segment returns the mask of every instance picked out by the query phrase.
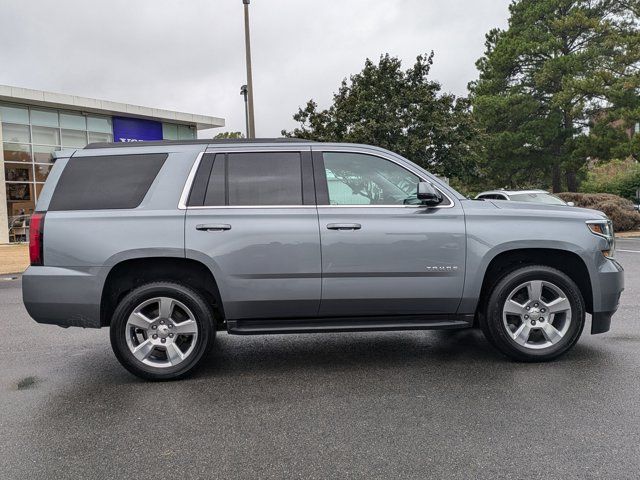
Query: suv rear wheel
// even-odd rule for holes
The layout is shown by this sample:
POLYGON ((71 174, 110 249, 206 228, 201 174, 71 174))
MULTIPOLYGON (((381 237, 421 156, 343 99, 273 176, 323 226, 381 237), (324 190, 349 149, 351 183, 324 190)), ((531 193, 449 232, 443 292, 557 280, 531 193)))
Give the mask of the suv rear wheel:
POLYGON ((533 362, 550 360, 563 354, 573 347, 581 335, 585 321, 585 312, 584 301, 577 285, 565 274, 555 269, 545 266, 527 266, 506 274, 493 288, 487 305, 486 314, 481 324, 486 338, 502 353, 516 360, 533 362))
POLYGON ((158 282, 141 286, 128 293, 117 306, 112 318, 110 330, 111 345, 117 358, 124 367, 136 376, 150 380, 170 380, 185 376, 198 364, 208 350, 215 336, 215 331, 212 312, 204 298, 194 290, 181 284, 169 282, 158 282))

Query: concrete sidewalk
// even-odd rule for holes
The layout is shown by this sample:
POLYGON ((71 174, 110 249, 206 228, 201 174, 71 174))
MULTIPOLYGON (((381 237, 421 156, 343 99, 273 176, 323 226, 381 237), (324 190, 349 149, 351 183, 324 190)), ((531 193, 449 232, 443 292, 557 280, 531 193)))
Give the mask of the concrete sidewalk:
POLYGON ((15 273, 21 273, 29 266, 29 261, 28 244, 17 244, 15 245, 0 245, 0 275, 3 275, 15 273))
POLYGON ((640 237, 640 231, 635 230, 637 231, 617 232, 615 233, 616 238, 635 238, 640 237))

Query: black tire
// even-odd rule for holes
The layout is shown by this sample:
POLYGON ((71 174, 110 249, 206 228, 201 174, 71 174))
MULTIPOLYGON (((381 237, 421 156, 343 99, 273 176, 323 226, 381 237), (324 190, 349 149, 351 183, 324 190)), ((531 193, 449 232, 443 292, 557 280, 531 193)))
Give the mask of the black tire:
POLYGON ((487 303, 485 314, 481 319, 480 325, 487 340, 503 354, 517 361, 528 362, 541 362, 551 360, 565 353, 573 347, 581 335, 585 322, 585 306, 583 297, 575 282, 562 272, 551 267, 538 265, 524 267, 505 273, 501 279, 494 285, 487 303), (503 309, 508 298, 512 291, 522 284, 538 280, 549 282, 560 288, 565 294, 571 309, 571 320, 564 336, 556 343, 545 348, 534 349, 518 344, 508 333, 503 320, 503 309))
POLYGON ((215 324, 211 308, 201 294, 191 288, 181 284, 170 282, 156 282, 143 285, 131 291, 120 301, 113 314, 110 327, 110 336, 112 348, 119 362, 131 373, 145 380, 160 381, 173 380, 185 377, 199 364, 211 347, 216 333, 215 324), (157 297, 167 297, 182 303, 190 310, 197 325, 197 338, 193 341, 195 344, 190 354, 182 362, 175 365, 164 367, 157 367, 148 365, 139 360, 134 356, 127 343, 127 322, 134 309, 146 301, 157 297))

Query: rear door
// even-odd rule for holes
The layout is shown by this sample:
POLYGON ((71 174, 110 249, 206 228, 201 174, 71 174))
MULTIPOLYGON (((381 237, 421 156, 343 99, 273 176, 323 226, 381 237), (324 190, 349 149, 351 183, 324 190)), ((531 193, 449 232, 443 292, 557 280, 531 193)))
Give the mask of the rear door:
POLYGON ((465 225, 462 207, 446 196, 440 207, 430 208, 419 205, 417 199, 417 185, 422 179, 417 172, 378 151, 359 150, 355 148, 326 150, 320 145, 313 150, 322 250, 323 280, 320 316, 370 316, 448 314, 456 313, 462 295, 465 264, 465 225))
POLYGON ((191 193, 184 201, 187 210, 185 224, 185 244, 187 257, 205 262, 214 271, 227 319, 313 317, 317 315, 320 301, 321 279, 320 239, 313 181, 313 171, 310 148, 281 146, 270 148, 244 148, 212 149, 203 154, 195 171, 191 193))

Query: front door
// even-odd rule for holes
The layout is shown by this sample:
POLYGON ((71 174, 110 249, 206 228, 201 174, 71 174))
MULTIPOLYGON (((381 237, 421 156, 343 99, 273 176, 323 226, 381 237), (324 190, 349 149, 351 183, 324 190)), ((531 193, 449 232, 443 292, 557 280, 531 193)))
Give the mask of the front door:
POLYGON ((230 320, 257 318, 313 317, 317 315, 320 301, 321 276, 320 244, 310 151, 282 147, 275 149, 238 149, 217 150, 204 154, 194 178, 188 203, 185 224, 185 244, 187 257, 206 263, 214 273, 223 302, 226 318, 230 320))
POLYGON ((465 264, 465 225, 462 207, 447 196, 439 207, 429 208, 419 205, 417 199, 417 185, 422 179, 410 167, 376 153, 355 150, 345 151, 317 151, 314 146, 314 159, 318 196, 318 208, 322 250, 322 297, 320 309, 320 316, 370 316, 448 314, 456 313, 462 295, 465 264))

